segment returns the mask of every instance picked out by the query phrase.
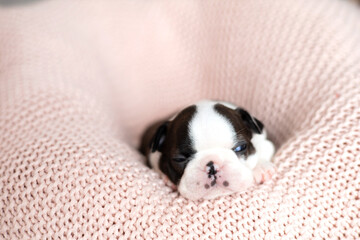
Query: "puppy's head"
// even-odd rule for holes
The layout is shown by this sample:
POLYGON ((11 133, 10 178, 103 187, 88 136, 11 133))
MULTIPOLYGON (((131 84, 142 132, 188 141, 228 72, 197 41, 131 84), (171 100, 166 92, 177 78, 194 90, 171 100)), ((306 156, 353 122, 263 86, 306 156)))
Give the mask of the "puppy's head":
POLYGON ((167 176, 178 188, 180 194, 189 199, 207 199, 244 190, 254 183, 252 171, 259 159, 256 147, 262 140, 266 141, 264 136, 263 125, 260 121, 253 117, 245 110, 223 102, 204 101, 194 105, 187 107, 171 119, 158 124, 146 134, 151 136, 147 144, 143 145, 143 152, 147 155, 150 166, 167 176))

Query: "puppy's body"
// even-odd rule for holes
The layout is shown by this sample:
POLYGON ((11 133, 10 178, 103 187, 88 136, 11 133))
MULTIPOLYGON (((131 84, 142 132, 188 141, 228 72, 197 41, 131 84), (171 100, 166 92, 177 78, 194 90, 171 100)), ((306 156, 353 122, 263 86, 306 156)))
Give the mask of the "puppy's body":
POLYGON ((255 183, 260 183, 270 178, 274 172, 274 168, 270 161, 274 153, 274 146, 266 137, 266 133, 262 123, 244 110, 229 103, 210 101, 202 101, 186 108, 168 120, 156 123, 145 132, 142 139, 141 151, 147 158, 147 164, 161 174, 165 174, 178 188, 181 195, 190 199, 207 199, 244 190, 255 183))

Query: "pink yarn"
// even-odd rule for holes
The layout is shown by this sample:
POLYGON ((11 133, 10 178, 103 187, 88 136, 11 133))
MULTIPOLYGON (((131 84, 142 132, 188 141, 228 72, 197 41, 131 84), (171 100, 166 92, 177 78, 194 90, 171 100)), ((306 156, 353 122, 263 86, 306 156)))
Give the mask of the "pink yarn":
POLYGON ((360 9, 350 2, 329 0, 230 1, 79 1, 51 0, 10 7, 0 7, 0 239, 76 238, 93 239, 173 239, 360 239, 360 9), (204 97, 233 102, 244 107, 264 122, 279 150, 273 159, 279 171, 271 181, 244 192, 208 201, 190 202, 171 190, 156 173, 144 166, 144 159, 136 150, 140 135, 148 124, 204 97))

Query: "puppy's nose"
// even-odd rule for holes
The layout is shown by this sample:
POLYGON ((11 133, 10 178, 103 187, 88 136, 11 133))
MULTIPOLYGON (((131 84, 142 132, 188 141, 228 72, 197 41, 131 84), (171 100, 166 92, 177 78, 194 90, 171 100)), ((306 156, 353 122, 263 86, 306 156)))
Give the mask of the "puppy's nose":
POLYGON ((207 172, 209 176, 214 175, 216 174, 219 168, 218 167, 213 161, 209 161, 206 165, 206 172, 207 172))

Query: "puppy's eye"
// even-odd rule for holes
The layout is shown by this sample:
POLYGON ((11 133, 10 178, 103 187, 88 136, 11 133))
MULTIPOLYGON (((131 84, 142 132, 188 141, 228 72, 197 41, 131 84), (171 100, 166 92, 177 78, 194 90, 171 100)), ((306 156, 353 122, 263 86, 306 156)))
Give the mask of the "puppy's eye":
POLYGON ((233 149, 234 152, 237 153, 242 153, 247 149, 247 145, 246 143, 242 143, 238 145, 234 148, 233 149))
POLYGON ((182 162, 186 161, 187 158, 183 156, 177 156, 173 158, 173 161, 178 162, 182 162))

